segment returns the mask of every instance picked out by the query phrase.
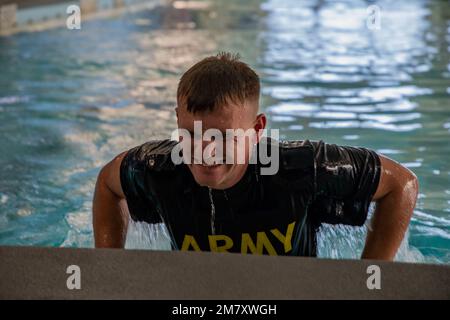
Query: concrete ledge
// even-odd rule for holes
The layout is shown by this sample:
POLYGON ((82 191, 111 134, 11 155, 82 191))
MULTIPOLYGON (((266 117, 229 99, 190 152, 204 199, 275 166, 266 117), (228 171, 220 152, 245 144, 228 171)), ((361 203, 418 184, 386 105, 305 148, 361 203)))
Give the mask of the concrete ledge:
POLYGON ((89 20, 118 16, 126 12, 134 12, 151 9, 159 5, 167 5, 171 0, 72 0, 31 0, 22 2, 15 0, 0 0, 0 36, 9 36, 16 33, 23 32, 32 32, 41 31, 54 28, 62 28, 67 29, 66 25, 66 21, 69 16, 66 11, 69 5, 76 5, 80 7, 82 25, 89 20))
POLYGON ((97 11, 97 1, 95 0, 80 0, 80 4, 81 12, 85 14, 88 14, 93 13, 97 11))
POLYGON ((39 6, 53 4, 57 4, 61 2, 61 0, 0 0, 0 5, 4 5, 15 4, 20 8, 25 8, 35 6, 39 6))
POLYGON ((0 299, 7 299, 450 299, 450 267, 441 265, 410 264, 373 261, 319 259, 294 257, 278 257, 232 254, 104 249, 37 248, 33 247, 0 247, 0 299), (381 269, 381 290, 368 290, 366 283, 368 277, 367 266, 377 264, 381 269), (78 265, 81 270, 81 290, 68 290, 66 283, 69 276, 66 272, 68 265, 78 265))
POLYGON ((11 28, 15 27, 16 23, 16 19, 17 5, 15 4, 8 4, 6 5, 0 5, 0 30, 11 28))

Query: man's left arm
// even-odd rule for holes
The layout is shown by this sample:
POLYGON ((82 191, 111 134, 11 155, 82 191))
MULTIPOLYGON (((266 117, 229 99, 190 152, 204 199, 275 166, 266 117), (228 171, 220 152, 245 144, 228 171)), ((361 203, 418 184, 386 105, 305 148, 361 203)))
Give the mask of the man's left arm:
POLYGON ((379 155, 381 163, 381 173, 378 186, 372 200, 376 202, 376 208, 369 227, 365 245, 362 255, 362 259, 368 259, 391 260, 395 257, 397 251, 403 239, 415 206, 418 193, 418 184, 417 177, 408 169, 396 162, 382 155, 379 155))

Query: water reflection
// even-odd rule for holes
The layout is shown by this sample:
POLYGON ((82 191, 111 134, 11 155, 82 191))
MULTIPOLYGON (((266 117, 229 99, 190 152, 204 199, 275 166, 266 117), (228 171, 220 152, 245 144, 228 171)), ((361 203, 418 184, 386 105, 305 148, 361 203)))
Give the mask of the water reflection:
MULTIPOLYGON (((284 128, 284 138, 306 137, 338 143, 369 146, 399 161, 416 172, 420 180, 422 196, 419 200, 410 233, 410 243, 417 246, 423 253, 436 255, 448 260, 448 225, 430 226, 429 217, 419 212, 432 212, 432 216, 448 222, 448 195, 442 191, 448 187, 450 167, 446 159, 450 154, 448 130, 443 129, 450 118, 448 89, 449 35, 448 31, 449 19, 443 12, 449 12, 448 3, 418 1, 398 2, 379 2, 382 12, 382 28, 375 32, 364 27, 364 4, 358 1, 339 3, 328 1, 301 3, 287 1, 269 1, 262 6, 268 12, 266 23, 268 27, 264 34, 267 47, 262 60, 261 69, 264 73, 266 110, 271 116, 271 126, 284 128)), ((333 238, 339 245, 327 247, 328 241, 321 241, 321 251, 324 256, 337 255, 343 239, 361 238, 350 229, 344 229, 337 234, 331 229, 323 231, 324 239, 333 238)))

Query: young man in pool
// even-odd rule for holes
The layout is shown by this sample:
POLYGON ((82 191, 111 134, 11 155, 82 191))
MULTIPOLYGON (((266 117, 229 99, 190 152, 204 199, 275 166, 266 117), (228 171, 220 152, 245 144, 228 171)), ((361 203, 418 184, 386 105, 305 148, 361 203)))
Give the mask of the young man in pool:
POLYGON ((307 140, 281 142, 263 138, 260 133, 266 127, 266 116, 258 112, 260 89, 259 76, 250 68, 231 54, 220 54, 198 62, 181 77, 177 92, 177 120, 179 131, 185 133, 179 143, 169 140, 150 141, 120 154, 102 168, 97 180, 93 204, 93 221, 96 247, 124 248, 129 217, 136 221, 165 224, 170 235, 172 248, 176 250, 228 252, 255 254, 316 256, 316 233, 322 223, 360 226, 365 223, 370 202, 376 202, 373 218, 370 224, 362 258, 392 260, 401 243, 413 212, 418 192, 417 178, 411 171, 396 162, 367 148, 343 146, 307 140), (201 123, 200 135, 211 129, 217 129, 219 133, 240 129, 257 133, 246 137, 239 143, 227 144, 223 141, 235 141, 236 136, 222 140, 212 138, 208 139, 189 136, 197 134, 201 123), (267 164, 257 156, 263 148, 277 165, 277 169, 269 174, 262 173, 267 164), (214 156, 214 162, 205 157, 196 162, 197 154, 214 156), (185 161, 180 163, 173 154, 181 155, 185 161), (223 144, 225 152, 220 153, 219 142, 223 144), (239 162, 239 152, 244 160, 239 162))

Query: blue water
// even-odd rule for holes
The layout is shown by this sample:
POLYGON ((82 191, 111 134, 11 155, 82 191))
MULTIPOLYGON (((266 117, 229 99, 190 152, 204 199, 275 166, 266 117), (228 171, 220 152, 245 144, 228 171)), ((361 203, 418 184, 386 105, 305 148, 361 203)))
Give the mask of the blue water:
MULTIPOLYGON (((16 245, 93 247, 91 217, 92 198, 96 176, 103 165, 118 153, 152 138, 167 138, 176 125, 173 111, 177 82, 183 71, 202 57, 224 50, 237 52, 261 74, 263 89, 261 107, 269 116, 269 127, 281 129, 282 139, 322 139, 328 142, 370 147, 410 167, 419 177, 420 195, 407 238, 396 260, 450 264, 450 15, 450 4, 445 1, 395 1, 377 2, 381 9, 380 30, 369 30, 365 24, 367 1, 348 1, 339 4, 332 1, 211 1, 209 8, 183 10, 165 7, 83 23, 82 30, 53 29, 37 33, 22 33, 0 39, 0 245, 16 245)), ((362 250, 366 228, 323 227, 319 241, 319 256, 335 258, 357 258, 362 250)), ((167 247, 164 237, 164 229, 131 224, 127 247, 167 247)))

